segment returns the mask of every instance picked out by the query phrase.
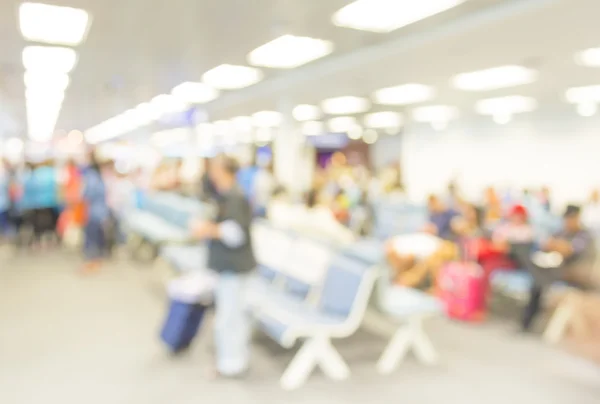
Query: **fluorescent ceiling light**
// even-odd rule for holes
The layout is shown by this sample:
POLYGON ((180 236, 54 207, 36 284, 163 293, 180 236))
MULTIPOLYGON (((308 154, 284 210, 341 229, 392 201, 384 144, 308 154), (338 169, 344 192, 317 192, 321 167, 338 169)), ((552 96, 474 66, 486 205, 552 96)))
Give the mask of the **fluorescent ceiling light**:
POLYGON ((425 85, 412 83, 414 84, 407 84, 385 88, 378 90, 373 94, 373 98, 376 103, 386 105, 409 105, 428 101, 435 97, 435 88, 425 85))
POLYGON ((42 72, 32 71, 26 71, 24 75, 24 83, 27 90, 50 92, 64 92, 70 84, 70 79, 68 75, 63 73, 53 74, 47 74, 42 72))
POLYGON ((22 61, 26 70, 33 71, 39 71, 61 73, 69 73, 75 66, 77 62, 77 54, 72 48, 59 47, 37 46, 28 46, 23 49, 22 56, 22 61))
POLYGON ((214 121, 213 126, 214 130, 214 134, 222 136, 225 135, 229 134, 231 131, 232 125, 229 121, 225 120, 214 121))
POLYGON ((302 127, 302 133, 306 136, 315 136, 323 134, 325 131, 325 126, 323 122, 317 121, 306 121, 308 122, 303 122, 302 127))
POLYGON ((19 20, 21 33, 26 40, 36 42, 75 46, 81 43, 84 39, 88 29, 90 17, 88 13, 84 10, 75 8, 58 6, 39 3, 31 3, 27 2, 22 4, 19 9, 19 20))
POLYGON ((284 35, 257 48, 248 55, 248 61, 251 65, 268 67, 273 68, 294 68, 305 64, 330 54, 333 50, 333 44, 329 41, 307 37, 302 37, 291 35, 284 35))
POLYGON ((600 67, 600 48, 591 48, 580 52, 576 54, 575 59, 577 63, 584 66, 593 67, 600 67))
POLYGON ((511 115, 520 113, 531 112, 537 108, 537 103, 535 99, 523 96, 507 96, 505 97, 493 98, 481 100, 477 102, 475 108, 478 113, 483 115, 502 116, 511 115))
POLYGON ((252 118, 248 116, 238 116, 233 118, 230 120, 237 131, 245 133, 247 132, 251 132, 253 127, 252 120, 252 118))
POLYGON ((337 11, 332 18, 333 23, 337 26, 372 32, 387 33, 414 23, 455 7, 467 0, 358 0, 337 11))
POLYGON ((403 118, 401 114, 396 112, 387 111, 385 112, 379 112, 368 114, 364 118, 364 123, 366 127, 371 128, 377 128, 381 129, 392 128, 396 128, 400 127, 403 123, 403 118))
POLYGON ((201 104, 209 102, 217 98, 219 94, 219 91, 203 83, 191 82, 185 82, 173 88, 171 94, 184 102, 201 104))
POLYGON ((327 124, 328 129, 332 132, 339 133, 343 133, 353 129, 357 126, 359 126, 356 118, 348 116, 343 116, 341 117, 336 117, 329 120, 327 124))
POLYGON ((321 107, 324 112, 331 115, 353 114, 365 112, 371 107, 369 100, 363 98, 352 96, 343 96, 341 97, 332 98, 322 101, 321 107))
POLYGON ((586 117, 590 117, 596 114, 598 109, 598 107, 596 103, 583 103, 577 105, 577 113, 581 116, 586 117))
POLYGON ((591 103, 600 102, 600 85, 594 85, 590 86, 578 87, 569 88, 566 92, 565 96, 567 101, 570 103, 578 104, 583 103, 591 103))
POLYGON ((318 106, 305 104, 300 104, 293 109, 292 114, 294 118, 298 121, 313 121, 319 119, 321 116, 321 112, 318 106))
POLYGON ((507 65, 473 72, 460 74, 454 77, 452 81, 454 87, 461 90, 470 91, 486 91, 498 89, 518 86, 531 83, 537 79, 538 75, 537 71, 522 66, 512 65, 507 65))
POLYGON ((238 89, 250 86, 262 80, 263 74, 259 69, 243 66, 224 64, 211 69, 202 76, 203 82, 215 88, 232 90, 233 89, 238 89))
POLYGON ((158 116, 170 113, 182 112, 188 108, 188 104, 185 102, 171 95, 162 94, 155 97, 151 100, 150 104, 152 111, 155 116, 158 116))
POLYGON ((252 119, 254 126, 264 128, 271 128, 275 127, 280 126, 283 120, 282 114, 276 111, 262 111, 256 113, 252 115, 252 119))
POLYGON ((443 105, 435 105, 431 106, 426 106, 413 109, 412 113, 412 117, 414 121, 424 123, 437 123, 435 124, 444 123, 456 119, 458 116, 458 112, 457 108, 449 106, 443 105))
POLYGON ((160 148, 170 146, 179 143, 189 142, 191 135, 190 131, 186 128, 177 128, 158 132, 152 135, 151 142, 154 146, 160 148))
POLYGON ((378 138, 378 134, 375 130, 371 129, 367 129, 363 134, 363 141, 368 144, 372 144, 376 142, 378 138))

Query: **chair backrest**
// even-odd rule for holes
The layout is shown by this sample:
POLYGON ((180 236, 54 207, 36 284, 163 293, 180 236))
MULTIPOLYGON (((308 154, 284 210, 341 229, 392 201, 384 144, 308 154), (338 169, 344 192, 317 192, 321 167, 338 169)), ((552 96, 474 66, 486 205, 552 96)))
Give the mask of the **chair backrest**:
POLYGON ((328 269, 322 288, 320 299, 318 305, 319 310, 336 316, 347 317, 348 332, 353 331, 360 325, 378 274, 377 267, 366 261, 342 253, 336 256, 328 269))
POLYGON ((379 205, 375 211, 375 234, 378 238, 385 239, 396 235, 413 233, 421 230, 428 221, 426 207, 415 205, 404 204, 399 206, 393 205, 379 205))
POLYGON ((306 296, 320 287, 327 272, 329 266, 334 255, 334 250, 327 245, 304 237, 298 237, 292 245, 291 252, 286 258, 286 262, 282 270, 287 279, 285 287, 289 292, 302 296, 306 296))
POLYGON ((256 223, 252 229, 252 238, 254 250, 258 263, 265 266, 274 271, 282 271, 288 260, 290 255, 294 238, 291 234, 285 231, 273 228, 267 225, 260 223, 256 223))

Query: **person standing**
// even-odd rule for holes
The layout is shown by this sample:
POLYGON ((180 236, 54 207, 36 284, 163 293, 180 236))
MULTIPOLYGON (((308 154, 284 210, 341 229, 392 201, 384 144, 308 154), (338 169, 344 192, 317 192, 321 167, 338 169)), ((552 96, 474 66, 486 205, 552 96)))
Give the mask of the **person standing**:
POLYGON ((83 172, 83 199, 86 204, 87 219, 84 229, 84 253, 86 262, 84 268, 84 272, 92 272, 98 269, 105 252, 105 226, 109 216, 109 210, 106 198, 106 188, 101 173, 100 166, 93 152, 90 154, 90 166, 83 172))
POLYGON ((236 177, 239 166, 234 159, 226 156, 218 156, 210 162, 209 175, 219 195, 217 215, 213 221, 192 222, 192 230, 197 239, 208 240, 208 268, 217 272, 219 277, 215 292, 215 323, 216 369, 212 376, 237 377, 244 375, 248 369, 251 325, 245 308, 245 291, 248 275, 257 265, 253 254, 250 228, 252 217, 251 206, 237 183, 236 177))

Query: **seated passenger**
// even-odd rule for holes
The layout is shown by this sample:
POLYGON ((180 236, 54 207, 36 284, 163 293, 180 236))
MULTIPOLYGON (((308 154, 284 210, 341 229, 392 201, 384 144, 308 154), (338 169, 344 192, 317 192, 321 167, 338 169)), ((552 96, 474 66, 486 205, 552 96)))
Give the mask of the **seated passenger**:
POLYGON ((456 217, 458 213, 452 209, 447 208, 440 198, 434 195, 431 195, 428 200, 429 222, 425 227, 424 232, 434 235, 446 240, 452 240, 456 237, 451 227, 452 220, 456 217))
POLYGON ((564 213, 563 230, 543 244, 541 257, 545 260, 535 258, 530 260, 527 267, 534 279, 534 284, 530 292, 529 301, 525 309, 522 321, 522 327, 525 331, 530 329, 540 309, 543 294, 556 281, 565 281, 576 287, 587 289, 594 287, 593 270, 596 251, 592 234, 584 228, 581 222, 581 210, 579 206, 569 205, 564 213))

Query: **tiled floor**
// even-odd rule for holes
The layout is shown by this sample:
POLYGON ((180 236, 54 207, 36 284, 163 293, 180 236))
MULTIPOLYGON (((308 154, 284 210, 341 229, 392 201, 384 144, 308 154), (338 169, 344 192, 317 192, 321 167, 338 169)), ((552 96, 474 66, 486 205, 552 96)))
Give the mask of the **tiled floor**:
POLYGON ((292 355, 261 337, 255 344, 252 375, 244 382, 208 382, 202 372, 209 360, 210 332, 209 323, 193 350, 182 358, 170 358, 157 340, 157 332, 164 310, 164 303, 150 283, 151 268, 142 268, 123 263, 110 265, 96 277, 81 277, 76 272, 78 258, 64 254, 40 253, 0 259, 0 404, 74 403, 98 404, 231 403, 393 403, 495 403, 600 404, 600 369, 553 348, 546 347, 536 338, 516 335, 509 324, 488 324, 477 327, 461 326, 441 321, 430 324, 431 334, 440 351, 443 364, 434 368, 425 368, 409 358, 393 376, 381 377, 374 371, 374 363, 385 345, 384 339, 362 331, 352 338, 337 344, 342 354, 348 361, 353 373, 349 381, 335 384, 316 373, 302 390, 289 393, 280 390, 276 381, 292 355))

